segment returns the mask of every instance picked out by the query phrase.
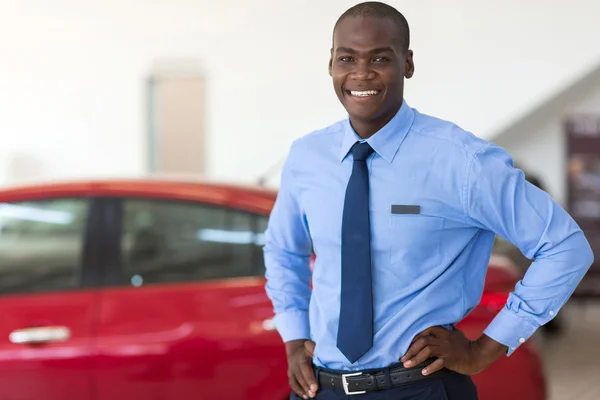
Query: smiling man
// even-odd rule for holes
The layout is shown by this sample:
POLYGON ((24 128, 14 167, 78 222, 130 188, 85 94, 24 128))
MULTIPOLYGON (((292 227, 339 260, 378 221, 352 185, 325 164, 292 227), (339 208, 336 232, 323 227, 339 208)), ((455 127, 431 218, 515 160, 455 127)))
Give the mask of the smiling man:
POLYGON ((335 25, 329 70, 337 96, 347 111, 349 118, 295 140, 283 170, 280 191, 269 222, 264 250, 268 293, 274 305, 276 326, 286 345, 292 397, 338 399, 360 393, 359 399, 477 399, 477 392, 470 375, 481 372, 502 356, 509 356, 539 328, 552 319, 563 306, 592 263, 594 256, 584 235, 570 216, 548 195, 526 181, 522 171, 515 168, 507 152, 451 123, 421 113, 404 101, 404 79, 413 77, 414 66, 407 21, 396 9, 380 2, 358 3, 343 14, 335 25), (505 305, 478 340, 470 341, 454 326, 479 303, 487 267, 496 233, 516 245, 533 263, 505 305), (308 265, 313 251, 317 257, 312 274, 308 265))

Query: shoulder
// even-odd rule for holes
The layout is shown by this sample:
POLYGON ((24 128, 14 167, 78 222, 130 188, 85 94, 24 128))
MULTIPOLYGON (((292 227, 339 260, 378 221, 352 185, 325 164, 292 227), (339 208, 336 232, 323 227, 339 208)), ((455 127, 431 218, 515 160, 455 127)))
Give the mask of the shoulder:
POLYGON ((323 128, 318 129, 308 133, 300 137, 293 142, 292 147, 296 146, 305 145, 313 145, 323 140, 330 140, 332 136, 343 134, 345 124, 345 120, 341 120, 323 128))
POLYGON ((321 148, 325 145, 332 144, 332 138, 338 137, 339 138, 343 137, 345 126, 345 120, 340 120, 328 126, 313 131, 303 135, 293 141, 290 148, 290 156, 301 156, 314 150, 321 148))
POLYGON ((424 114, 415 109, 415 117, 412 129, 413 133, 421 137, 445 146, 447 148, 460 152, 469 157, 474 157, 483 150, 494 145, 490 142, 464 129, 455 123, 450 121, 424 114))

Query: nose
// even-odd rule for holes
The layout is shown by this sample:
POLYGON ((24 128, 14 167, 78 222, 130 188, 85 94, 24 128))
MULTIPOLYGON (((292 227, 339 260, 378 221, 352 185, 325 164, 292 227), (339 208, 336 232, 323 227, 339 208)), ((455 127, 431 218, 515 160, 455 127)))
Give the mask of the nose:
POLYGON ((371 63, 363 61, 358 61, 360 62, 355 63, 355 67, 351 74, 352 79, 357 80, 369 80, 374 78, 375 72, 371 68, 371 63))

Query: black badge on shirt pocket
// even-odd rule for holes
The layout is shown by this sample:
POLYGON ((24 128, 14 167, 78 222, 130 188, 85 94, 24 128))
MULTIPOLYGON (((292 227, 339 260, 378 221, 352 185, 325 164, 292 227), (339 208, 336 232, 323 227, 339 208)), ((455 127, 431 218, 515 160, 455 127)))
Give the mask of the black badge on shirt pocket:
POLYGON ((391 208, 391 213, 394 214, 420 214, 420 206, 418 205, 392 205, 391 208))

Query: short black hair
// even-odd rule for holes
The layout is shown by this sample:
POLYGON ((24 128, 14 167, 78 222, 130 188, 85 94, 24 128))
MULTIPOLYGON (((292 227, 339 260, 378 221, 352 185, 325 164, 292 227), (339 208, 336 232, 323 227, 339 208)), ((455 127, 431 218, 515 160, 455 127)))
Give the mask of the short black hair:
POLYGON ((395 8, 385 3, 373 1, 360 3, 350 8, 341 15, 334 26, 334 31, 343 20, 349 17, 373 17, 383 19, 389 19, 397 26, 399 33, 399 39, 401 43, 403 51, 409 50, 410 42, 410 32, 409 25, 404 15, 395 8))

